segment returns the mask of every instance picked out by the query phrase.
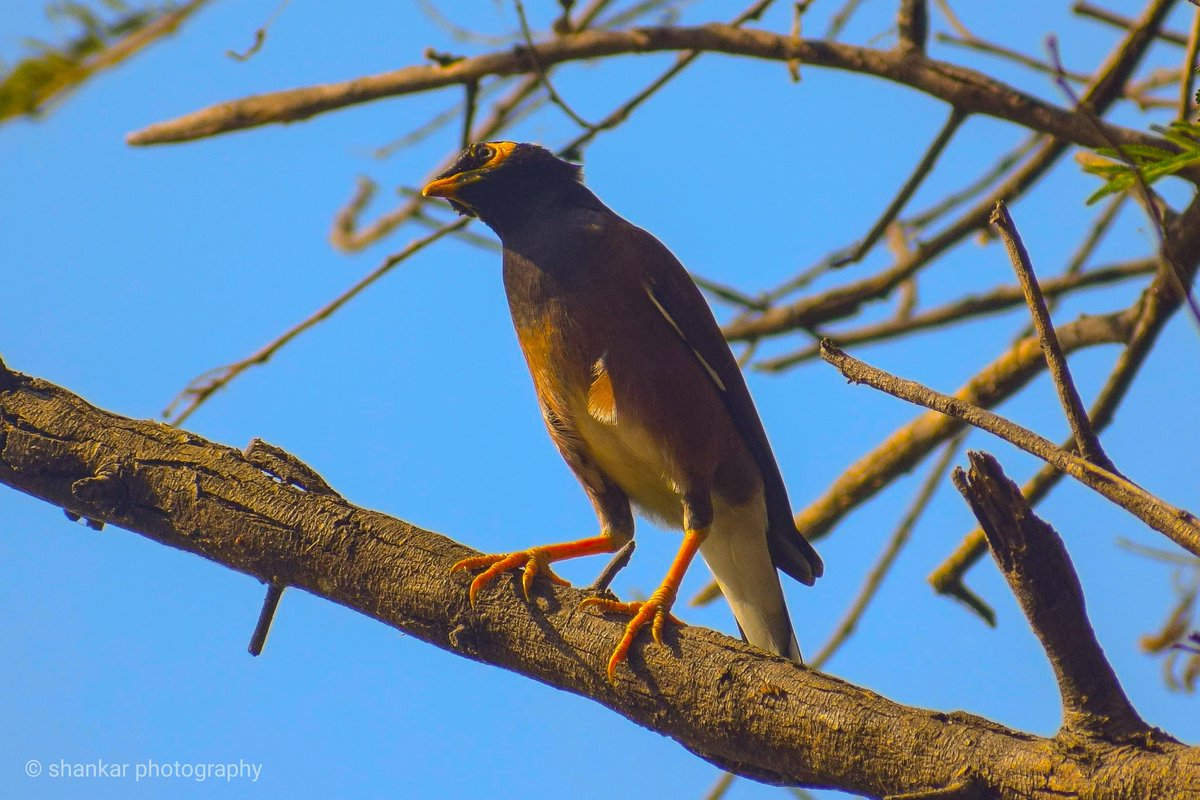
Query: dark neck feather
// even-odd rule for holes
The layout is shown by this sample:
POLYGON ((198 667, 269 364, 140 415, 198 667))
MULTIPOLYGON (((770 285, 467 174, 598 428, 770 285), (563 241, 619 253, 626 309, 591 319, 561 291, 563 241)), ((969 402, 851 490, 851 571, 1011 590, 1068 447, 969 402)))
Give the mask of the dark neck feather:
POLYGON ((576 209, 603 210, 604 206, 593 193, 573 176, 548 182, 544 176, 530 176, 526 180, 520 175, 511 181, 480 182, 479 189, 470 199, 481 220, 494 230, 502 240, 519 235, 531 228, 551 224, 550 220, 576 209))

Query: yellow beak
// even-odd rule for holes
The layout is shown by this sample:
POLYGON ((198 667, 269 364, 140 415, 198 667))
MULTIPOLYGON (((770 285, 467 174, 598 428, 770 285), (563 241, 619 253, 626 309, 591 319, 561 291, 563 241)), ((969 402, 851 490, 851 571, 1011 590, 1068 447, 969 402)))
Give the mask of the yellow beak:
POLYGON ((422 190, 422 196, 427 197, 438 197, 454 199, 456 190, 460 184, 461 173, 447 177, 436 179, 428 183, 422 190))

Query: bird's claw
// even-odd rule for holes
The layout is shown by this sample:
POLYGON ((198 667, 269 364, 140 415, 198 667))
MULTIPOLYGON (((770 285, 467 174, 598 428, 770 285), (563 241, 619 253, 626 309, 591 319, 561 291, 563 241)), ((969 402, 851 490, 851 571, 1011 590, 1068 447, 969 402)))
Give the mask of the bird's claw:
POLYGON ((670 612, 674 598, 656 591, 650 598, 644 601, 620 602, 598 597, 588 598, 581 602, 579 608, 597 608, 603 613, 617 613, 631 616, 621 640, 613 652, 607 664, 607 676, 610 683, 615 683, 616 667, 627 658, 628 652, 637 634, 650 621, 653 640, 659 645, 663 645, 662 634, 666 620, 678 625, 684 624, 670 612))
POLYGON ((484 571, 475 576, 471 583, 468 593, 470 605, 474 608, 478 592, 494 579, 505 572, 523 567, 522 586, 525 598, 529 602, 532 583, 536 576, 542 574, 554 584, 565 586, 570 583, 556 575, 550 567, 550 562, 539 548, 532 548, 528 550, 505 554, 495 554, 475 556, 460 560, 451 567, 451 573, 463 570, 473 570, 485 567, 484 571))

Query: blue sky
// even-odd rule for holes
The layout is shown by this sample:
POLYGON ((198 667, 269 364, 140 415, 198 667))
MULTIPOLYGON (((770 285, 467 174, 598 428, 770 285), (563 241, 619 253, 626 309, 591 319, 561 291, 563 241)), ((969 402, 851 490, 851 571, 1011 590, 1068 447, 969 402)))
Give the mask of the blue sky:
MULTIPOLYGON (((0 687, 0 797, 472 797, 498 782, 527 797, 701 797, 719 773, 671 742, 586 701, 440 651, 302 592, 287 592, 262 657, 244 653, 264 591, 257 581, 112 527, 96 534, 45 504, 0 486, 0 635, 9 653, 0 687), (259 780, 26 778, 28 760, 42 762, 261 764, 259 780)), ((362 174, 384 187, 371 212, 389 209, 395 186, 415 186, 456 145, 456 126, 382 161, 369 154, 459 100, 454 90, 388 100, 313 119, 177 146, 136 149, 123 144, 126 132, 218 101, 275 89, 334 81, 420 62, 424 47, 471 53, 408 3, 291 4, 270 31, 264 50, 243 64, 223 55, 247 47, 276 2, 213 2, 177 35, 91 83, 43 120, 0 127, 0 252, 4 252, 0 352, 8 366, 64 385, 103 409, 150 419, 198 372, 243 357, 299 321, 420 232, 410 228, 352 257, 328 245, 329 223, 362 174)), ((187 428, 238 448, 257 435, 298 455, 354 503, 385 511, 489 552, 591 534, 596 526, 588 503, 545 435, 503 301, 498 254, 447 241, 424 252, 196 412, 187 428)), ((863 234, 917 161, 947 112, 930 98, 871 79, 807 67, 794 85, 782 65, 706 56, 618 130, 603 134, 585 153, 587 182, 617 212, 653 231, 696 273, 752 291, 767 288, 863 234)), ((969 711, 1041 735, 1058 727, 1058 699, 1049 666, 994 566, 981 563, 969 580, 1000 615, 994 631, 930 590, 924 579, 973 524, 966 506, 946 482, 857 633, 829 665, 829 671, 907 704, 969 711)), ((1083 581, 1094 626, 1136 706, 1149 721, 1190 742, 1200 737, 1195 697, 1165 691, 1157 662, 1137 652, 1137 637, 1158 627, 1173 599, 1170 569, 1119 550, 1117 537, 1168 547, 1166 540, 1077 486, 1064 483, 1040 509, 1064 536, 1083 581)), ((814 498, 850 463, 917 411, 811 363, 783 375, 748 378, 797 508, 814 498)), ((1167 499, 1196 511, 1200 335, 1180 317, 1170 325, 1104 442, 1122 471, 1167 499)), ((902 478, 820 544, 828 574, 814 589, 786 586, 803 649, 812 654, 831 632, 923 476, 902 478)), ((853 353, 949 392, 991 359, 1027 320, 1023 310, 853 353)), ((962 10, 968 26, 1034 54, 1055 30, 1069 66, 1089 71, 1117 40, 1115 31, 1031 1, 962 10)), ((1060 270, 1094 213, 1081 203, 1096 183, 1068 163, 1012 209, 1035 264, 1046 275, 1060 270)), ((555 83, 584 117, 597 119, 665 68, 669 55, 561 68, 555 83)), ((971 119, 913 205, 921 208, 971 178, 1023 137, 1012 125, 971 119)), ((929 270, 920 297, 929 304, 1013 280, 1001 248, 970 241, 929 270)), ((636 558, 614 585, 621 595, 653 589, 678 541, 642 522, 636 558)), ((1055 440, 1067 429, 1044 376, 1000 410, 1055 440)), ((36 1, 18 0, 5 9, 0 56, 17 58, 22 35, 58 38, 36 1)), ((1143 217, 1128 209, 1092 264, 1145 255, 1154 246, 1143 217)), ((933 50, 1061 103, 1046 77, 939 46, 933 50)), ((1055 315, 1060 322, 1129 305, 1138 288, 1126 283, 1070 299, 1055 315)), ((1094 398, 1118 350, 1101 346, 1071 359, 1085 399, 1094 398)), ((549 108, 510 134, 554 146, 574 134, 569 120, 549 108)), ((457 21, 496 34, 516 27, 509 3, 474 3, 457 21)), ((889 26, 890 3, 867 3, 845 38, 866 43, 889 26)), ((1031 458, 979 433, 969 443, 996 453, 1017 481, 1038 467, 1031 458)), ((735 631, 725 608, 680 609, 687 622, 735 631)), ((693 3, 683 20, 731 19, 739 4, 693 3)), ((563 566, 564 577, 587 584, 602 564, 595 559, 563 566)), ((780 797, 782 792, 741 780, 729 798, 780 797)), ((805 30, 819 34, 834 3, 819 2, 805 30)), ((763 24, 786 31, 789 4, 780 3, 763 24)), ((685 580, 685 598, 709 581, 699 564, 685 580)), ((1180 50, 1157 45, 1151 61, 1173 66, 1180 50)), ((547 24, 550 3, 528 3, 536 27, 547 24)), ((1154 121, 1122 107, 1116 118, 1141 128, 1154 121)), ((880 251, 849 276, 885 265, 880 251)), ((1186 200, 1187 187, 1163 185, 1172 201, 1186 200)), ((1185 29, 1189 8, 1182 3, 1172 26, 1185 29)), ((765 350, 780 353, 802 342, 795 337, 765 350)))

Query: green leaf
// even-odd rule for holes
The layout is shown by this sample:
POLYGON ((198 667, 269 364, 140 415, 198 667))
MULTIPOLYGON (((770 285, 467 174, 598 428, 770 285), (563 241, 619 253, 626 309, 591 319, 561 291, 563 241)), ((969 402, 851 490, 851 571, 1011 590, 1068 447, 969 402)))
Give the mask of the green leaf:
POLYGON ((1102 178, 1106 182, 1086 200, 1091 205, 1109 195, 1130 190, 1136 182, 1138 173, 1146 184, 1150 185, 1162 178, 1176 173, 1193 164, 1200 163, 1200 124, 1176 120, 1168 126, 1150 126, 1177 148, 1177 152, 1155 145, 1130 144, 1119 149, 1108 147, 1097 148, 1094 152, 1108 161, 1080 158, 1084 171, 1102 178))

